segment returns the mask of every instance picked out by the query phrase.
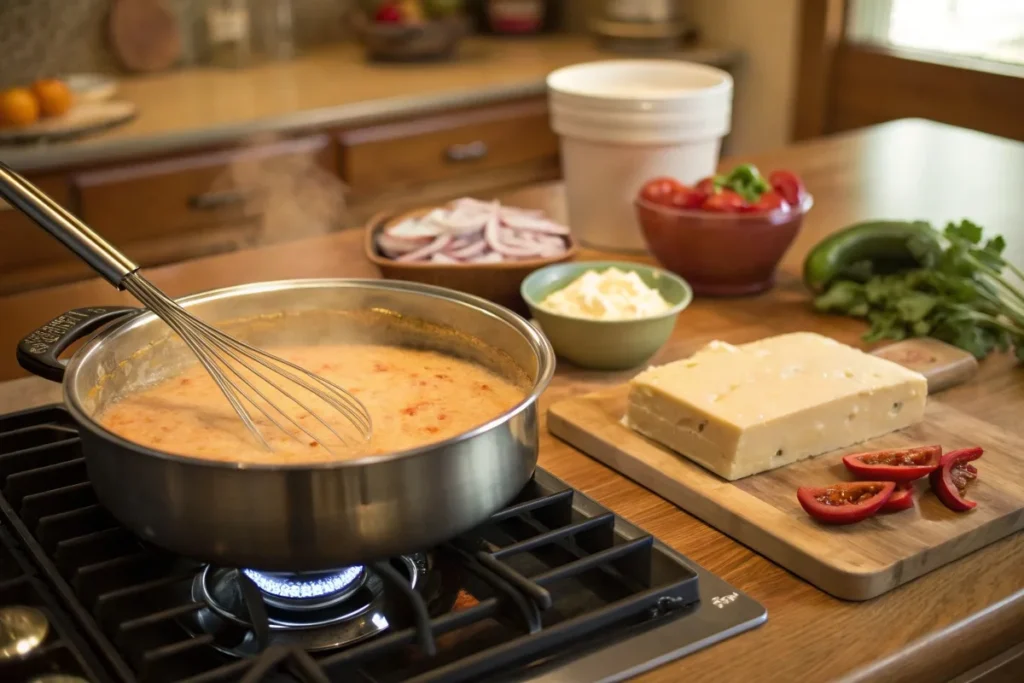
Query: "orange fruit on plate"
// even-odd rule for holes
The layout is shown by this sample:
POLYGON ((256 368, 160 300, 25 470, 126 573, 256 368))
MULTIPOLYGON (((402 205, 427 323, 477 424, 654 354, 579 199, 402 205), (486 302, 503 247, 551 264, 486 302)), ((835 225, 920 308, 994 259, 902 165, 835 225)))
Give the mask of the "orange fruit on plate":
POLYGON ((7 126, 26 126, 37 121, 40 114, 40 106, 32 92, 25 88, 13 88, 0 93, 0 124, 7 126))
POLYGON ((62 115, 71 109, 72 101, 72 93, 66 83, 58 79, 41 79, 32 84, 32 91, 38 101, 42 115, 49 117, 62 115))

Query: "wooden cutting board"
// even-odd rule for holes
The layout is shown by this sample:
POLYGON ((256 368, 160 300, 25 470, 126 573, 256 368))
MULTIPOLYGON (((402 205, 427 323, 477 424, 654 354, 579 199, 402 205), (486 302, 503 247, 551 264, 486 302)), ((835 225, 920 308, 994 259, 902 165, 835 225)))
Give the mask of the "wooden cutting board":
MULTIPOLYGON (((1024 439, 941 403, 941 398, 929 398, 925 420, 916 426, 848 448, 733 482, 729 482, 622 425, 628 390, 623 386, 562 401, 551 406, 547 417, 548 431, 832 595, 849 600, 868 600, 1024 528, 1024 439), (917 500, 914 510, 878 515, 854 526, 831 527, 818 524, 803 511, 796 499, 796 488, 853 480, 840 461, 845 453, 934 443, 942 444, 947 450, 979 444, 986 452, 978 463, 979 479, 968 491, 979 506, 966 514, 950 511, 929 491, 927 479, 917 482, 917 500)), ((958 350, 930 340, 916 340, 888 347, 877 353, 926 374, 931 394, 964 380, 977 367, 958 350)))
POLYGON ((152 72, 164 70, 174 65, 182 54, 181 34, 176 17, 163 0, 114 0, 108 22, 109 35, 115 56, 127 70, 135 72, 152 72))

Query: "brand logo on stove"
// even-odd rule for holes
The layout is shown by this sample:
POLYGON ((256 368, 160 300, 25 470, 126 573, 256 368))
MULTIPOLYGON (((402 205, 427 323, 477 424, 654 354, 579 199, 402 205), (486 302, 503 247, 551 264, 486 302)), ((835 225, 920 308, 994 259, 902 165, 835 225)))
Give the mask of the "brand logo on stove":
POLYGON ((712 604, 718 608, 721 609, 738 599, 738 592, 734 592, 724 596, 716 596, 712 598, 712 604))

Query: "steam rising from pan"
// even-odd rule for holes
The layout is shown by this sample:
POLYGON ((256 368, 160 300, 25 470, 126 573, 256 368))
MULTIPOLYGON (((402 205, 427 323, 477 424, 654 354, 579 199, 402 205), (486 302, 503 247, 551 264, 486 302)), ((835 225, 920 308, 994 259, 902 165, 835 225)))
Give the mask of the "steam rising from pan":
POLYGON ((251 137, 245 142, 243 150, 233 154, 226 170, 215 178, 208 191, 208 197, 241 197, 245 220, 258 221, 258 228, 253 231, 251 239, 239 238, 236 248, 258 244, 270 244, 323 234, 352 226, 352 220, 345 201, 346 187, 330 168, 333 161, 329 139, 324 135, 294 139, 268 134, 251 137))

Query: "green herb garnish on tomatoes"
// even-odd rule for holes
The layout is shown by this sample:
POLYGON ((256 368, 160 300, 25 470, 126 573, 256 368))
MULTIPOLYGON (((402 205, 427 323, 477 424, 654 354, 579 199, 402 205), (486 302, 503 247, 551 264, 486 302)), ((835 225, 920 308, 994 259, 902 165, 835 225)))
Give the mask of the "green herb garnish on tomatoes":
POLYGON ((864 341, 931 336, 983 358, 993 351, 1014 347, 1018 358, 1024 360, 1024 272, 1001 256, 1006 244, 1001 235, 984 240, 982 227, 966 220, 949 224, 940 232, 922 222, 879 222, 855 225, 822 241, 808 256, 805 265, 805 282, 819 293, 813 302, 816 310, 862 318, 871 324, 864 341))
POLYGON ((724 189, 729 189, 741 196, 750 204, 756 203, 763 193, 772 189, 769 183, 760 173, 756 166, 752 164, 741 164, 733 169, 730 173, 722 178, 716 185, 724 189))
POLYGON ((754 164, 740 164, 727 173, 703 178, 691 187, 671 178, 661 177, 650 180, 641 188, 640 197, 646 201, 678 209, 696 209, 718 213, 768 213, 776 211, 801 211, 807 208, 807 192, 799 178, 792 172, 783 170, 773 171, 766 180, 754 164))

